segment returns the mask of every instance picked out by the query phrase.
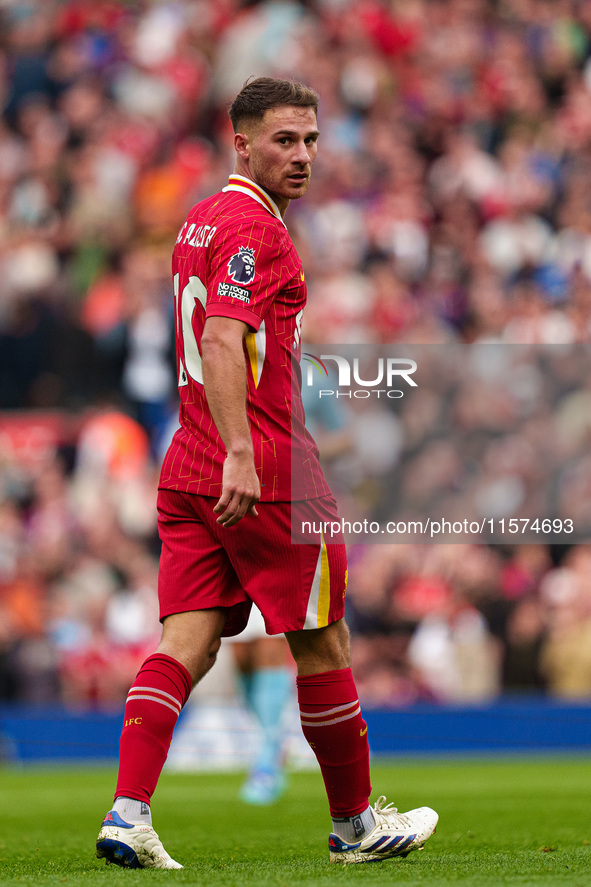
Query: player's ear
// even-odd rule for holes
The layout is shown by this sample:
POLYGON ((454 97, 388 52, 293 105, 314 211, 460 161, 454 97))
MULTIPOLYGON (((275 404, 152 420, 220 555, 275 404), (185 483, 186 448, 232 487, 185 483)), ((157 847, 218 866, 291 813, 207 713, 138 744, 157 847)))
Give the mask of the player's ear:
POLYGON ((234 145, 236 152, 242 159, 247 160, 250 155, 250 140, 247 134, 243 133, 235 133, 234 138, 234 145))

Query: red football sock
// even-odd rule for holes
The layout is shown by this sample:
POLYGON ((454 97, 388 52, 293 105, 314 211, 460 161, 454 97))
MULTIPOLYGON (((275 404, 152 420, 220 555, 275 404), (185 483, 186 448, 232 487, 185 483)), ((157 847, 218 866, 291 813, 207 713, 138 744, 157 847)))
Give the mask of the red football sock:
POLYGON ((153 654, 145 660, 128 695, 124 715, 124 723, 120 743, 119 773, 115 797, 128 797, 149 803, 167 756, 173 733, 180 712, 192 691, 192 679, 186 668, 176 660, 164 654, 153 654))
POLYGON ((298 696, 302 728, 305 737, 316 756, 323 776, 332 818, 342 818, 356 816, 367 808, 371 791, 367 727, 362 717, 356 688, 351 669, 347 668, 297 678, 298 696))

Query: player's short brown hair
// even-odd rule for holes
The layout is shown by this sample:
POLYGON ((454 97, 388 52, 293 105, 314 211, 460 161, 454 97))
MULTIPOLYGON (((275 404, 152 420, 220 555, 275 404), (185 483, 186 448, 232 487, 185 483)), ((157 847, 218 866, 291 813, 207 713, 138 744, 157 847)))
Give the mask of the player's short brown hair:
POLYGON ((232 103, 229 109, 229 115, 234 131, 238 132, 240 128, 245 122, 253 120, 261 120, 267 110, 286 105, 306 108, 311 107, 317 115, 319 98, 318 94, 308 86, 296 81, 266 77, 262 77, 246 82, 232 103))

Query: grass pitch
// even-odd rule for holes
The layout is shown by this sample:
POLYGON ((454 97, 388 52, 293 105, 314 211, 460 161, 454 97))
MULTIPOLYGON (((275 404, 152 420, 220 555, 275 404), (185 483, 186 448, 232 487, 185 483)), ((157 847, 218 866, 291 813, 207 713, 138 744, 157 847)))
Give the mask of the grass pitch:
POLYGON ((164 774, 153 801, 154 823, 169 853, 185 865, 184 870, 168 872, 123 870, 94 859, 94 840, 111 798, 115 775, 113 768, 0 770, 0 885, 63 885, 93 887, 166 883, 232 887, 330 887, 334 885, 469 885, 475 887, 506 885, 589 887, 591 883, 591 763, 584 759, 401 762, 373 764, 374 797, 383 793, 402 810, 428 803, 440 812, 439 830, 422 851, 413 853, 406 859, 359 866, 342 867, 328 864, 327 839, 331 824, 319 773, 293 773, 286 796, 272 808, 249 808, 237 799, 241 774, 164 774))

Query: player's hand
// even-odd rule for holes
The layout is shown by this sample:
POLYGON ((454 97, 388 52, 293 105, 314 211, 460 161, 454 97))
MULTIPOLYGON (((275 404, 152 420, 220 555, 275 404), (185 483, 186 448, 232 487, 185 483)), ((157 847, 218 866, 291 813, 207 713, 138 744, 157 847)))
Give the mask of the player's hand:
POLYGON ((260 484, 251 454, 240 456, 228 454, 224 463, 222 483, 222 495, 213 509, 214 513, 218 514, 217 523, 225 527, 230 527, 236 524, 248 513, 258 517, 256 505, 260 498, 260 484))

